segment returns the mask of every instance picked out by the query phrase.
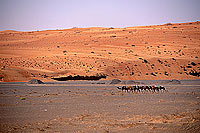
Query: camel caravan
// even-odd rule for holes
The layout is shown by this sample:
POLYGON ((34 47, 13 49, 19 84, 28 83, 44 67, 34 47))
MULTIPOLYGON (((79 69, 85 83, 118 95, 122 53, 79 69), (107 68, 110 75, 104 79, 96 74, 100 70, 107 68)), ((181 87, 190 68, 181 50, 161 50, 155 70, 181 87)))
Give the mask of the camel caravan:
POLYGON ((157 92, 161 91, 162 92, 166 91, 165 87, 161 86, 155 86, 157 85, 151 86, 142 86, 137 85, 133 86, 126 86, 118 87, 116 88, 122 91, 129 92, 134 92, 132 93, 137 92, 157 92))

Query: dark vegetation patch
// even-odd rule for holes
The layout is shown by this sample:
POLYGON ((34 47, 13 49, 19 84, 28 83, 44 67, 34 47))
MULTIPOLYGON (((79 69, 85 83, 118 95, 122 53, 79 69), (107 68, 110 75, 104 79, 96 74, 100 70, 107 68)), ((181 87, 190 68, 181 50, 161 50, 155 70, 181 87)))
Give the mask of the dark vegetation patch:
POLYGON ((195 76, 199 77, 200 76, 200 72, 192 71, 188 73, 190 74, 189 75, 195 76))
POLYGON ((172 23, 168 23, 163 25, 168 26, 172 25, 172 23))
POLYGON ((51 78, 58 81, 76 80, 100 80, 102 78, 106 78, 106 75, 104 74, 98 74, 95 76, 82 76, 78 75, 74 76, 70 75, 66 77, 55 78, 51 78))
POLYGON ((172 60, 176 61, 175 57, 174 59, 173 57, 172 60))
POLYGON ((156 74, 152 73, 150 74, 153 76, 158 76, 156 74))
POLYGON ((65 50, 64 49, 63 54, 66 55, 67 51, 65 50))
POLYGON ((192 68, 192 66, 188 65, 189 66, 185 66, 188 68, 192 68))
POLYGON ((115 29, 112 27, 108 28, 111 29, 115 29))
POLYGON ((165 70, 164 75, 168 76, 169 75, 168 72, 167 73, 165 70))
POLYGON ((160 64, 164 64, 163 63, 159 58, 158 61, 160 64))
POLYGON ((197 64, 193 62, 191 62, 191 65, 196 66, 197 64))
POLYGON ((114 34, 113 36, 109 36, 112 38, 116 37, 114 34))
POLYGON ((144 63, 150 63, 145 59, 144 59, 144 63))

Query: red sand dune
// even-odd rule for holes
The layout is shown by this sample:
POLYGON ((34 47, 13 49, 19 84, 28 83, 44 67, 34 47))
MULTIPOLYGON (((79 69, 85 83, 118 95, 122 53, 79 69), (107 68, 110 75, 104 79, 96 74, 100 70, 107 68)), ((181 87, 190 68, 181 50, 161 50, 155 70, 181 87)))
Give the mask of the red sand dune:
POLYGON ((90 28, 75 28, 63 30, 34 31, 30 32, 6 31, 0 31, 0 81, 6 82, 13 81, 27 81, 33 78, 41 79, 45 81, 52 80, 51 77, 58 77, 72 75, 95 75, 98 73, 103 73, 107 75, 107 79, 111 79, 116 78, 126 80, 142 80, 165 79, 199 79, 198 75, 194 75, 199 73, 200 67, 200 22, 193 22, 189 23, 168 24, 151 26, 143 26, 123 28, 104 28, 100 27, 90 28))

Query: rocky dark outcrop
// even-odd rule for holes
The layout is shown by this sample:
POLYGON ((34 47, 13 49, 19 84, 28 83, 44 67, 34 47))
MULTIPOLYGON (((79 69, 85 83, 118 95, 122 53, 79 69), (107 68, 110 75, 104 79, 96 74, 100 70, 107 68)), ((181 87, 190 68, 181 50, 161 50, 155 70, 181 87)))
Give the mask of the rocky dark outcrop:
POLYGON ((110 84, 117 84, 121 83, 121 80, 117 79, 113 79, 110 84))
POLYGON ((168 82, 170 84, 181 84, 181 81, 180 81, 176 79, 173 79, 168 82))
POLYGON ((26 83, 29 84, 43 84, 45 83, 40 80, 36 79, 33 79, 28 82, 26 83))

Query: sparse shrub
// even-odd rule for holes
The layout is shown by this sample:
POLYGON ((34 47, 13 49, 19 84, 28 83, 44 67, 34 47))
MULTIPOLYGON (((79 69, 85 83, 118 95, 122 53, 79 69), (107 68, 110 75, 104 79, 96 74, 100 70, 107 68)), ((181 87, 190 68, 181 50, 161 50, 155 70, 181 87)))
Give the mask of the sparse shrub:
POLYGON ((156 76, 156 74, 152 73, 151 74, 152 76, 156 76))
POLYGON ((164 74, 167 76, 169 75, 165 70, 164 74))
POLYGON ((171 23, 166 23, 168 24, 163 24, 167 26, 172 25, 172 23, 171 23))
POLYGON ((191 61, 191 65, 196 66, 196 63, 192 62, 191 61))
POLYGON ((190 65, 186 66, 188 68, 192 68, 192 66, 188 66, 190 65))
POLYGON ((133 51, 131 50, 127 53, 133 53, 133 51))
POLYGON ((200 76, 200 72, 192 71, 188 73, 190 74, 190 75, 199 77, 200 76))
POLYGON ((76 31, 75 33, 80 33, 80 31, 76 31))
POLYGON ((117 36, 114 35, 113 36, 109 36, 113 38, 117 36))
POLYGON ((149 62, 145 59, 144 58, 144 63, 148 63, 149 62))

